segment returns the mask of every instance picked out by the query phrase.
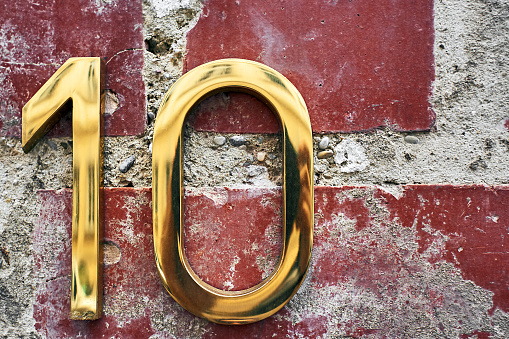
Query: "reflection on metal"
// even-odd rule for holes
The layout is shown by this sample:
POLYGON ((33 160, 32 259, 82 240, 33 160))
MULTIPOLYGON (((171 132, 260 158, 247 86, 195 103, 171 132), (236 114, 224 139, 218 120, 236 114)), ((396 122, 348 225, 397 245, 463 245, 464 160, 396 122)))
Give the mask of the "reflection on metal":
POLYGON ((156 263, 163 284, 172 297, 181 305, 194 314, 214 322, 225 324, 246 324, 266 318, 281 309, 294 295, 303 281, 308 267, 312 248, 313 225, 312 134, 307 108, 299 92, 285 77, 267 66, 255 62, 238 59, 224 59, 202 65, 185 74, 172 86, 163 99, 155 125, 153 148, 153 226, 156 263), (183 186, 182 129, 186 115, 194 105, 209 96, 222 91, 241 91, 255 96, 266 103, 280 119, 284 136, 283 233, 283 242, 281 258, 276 270, 260 284, 242 291, 223 291, 208 285, 193 272, 185 256, 183 246, 183 186))
POLYGON ((28 152, 36 143, 60 118, 72 103, 73 145, 73 194, 72 217, 72 242, 71 319, 82 320, 90 320, 100 318, 102 305, 102 255, 100 243, 102 239, 102 181, 102 139, 104 103, 104 64, 101 58, 91 57, 87 58, 72 58, 62 65, 57 71, 39 90, 22 109, 22 143, 24 152, 28 152))

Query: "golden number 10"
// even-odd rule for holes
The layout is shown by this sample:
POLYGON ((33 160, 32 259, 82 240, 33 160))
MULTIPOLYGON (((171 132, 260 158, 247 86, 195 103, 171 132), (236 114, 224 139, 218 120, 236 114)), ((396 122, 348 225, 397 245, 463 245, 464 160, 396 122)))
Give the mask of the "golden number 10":
MULTIPOLYGON (((172 86, 163 99, 154 128, 153 153, 153 232, 156 265, 165 288, 178 303, 194 314, 214 322, 226 324, 244 324, 264 319, 282 308, 295 294, 303 281, 310 262, 313 234, 312 132, 305 103, 296 88, 283 76, 271 68, 256 62, 238 59, 223 59, 202 65, 185 74, 172 86), (275 271, 258 285, 242 291, 222 291, 207 284, 196 275, 188 263, 183 247, 183 186, 182 129, 186 115, 200 101, 213 94, 225 90, 240 91, 250 93, 265 102, 279 118, 282 126, 284 158, 283 165, 283 242, 281 258, 275 271)), ((55 114, 70 98, 73 103, 73 136, 74 140, 73 171, 73 213, 71 318, 76 319, 92 319, 100 316, 101 292, 99 239, 101 239, 99 182, 91 181, 100 178, 100 120, 103 109, 101 66, 100 58, 80 58, 67 61, 23 109, 23 145, 25 152, 56 121, 55 114)))

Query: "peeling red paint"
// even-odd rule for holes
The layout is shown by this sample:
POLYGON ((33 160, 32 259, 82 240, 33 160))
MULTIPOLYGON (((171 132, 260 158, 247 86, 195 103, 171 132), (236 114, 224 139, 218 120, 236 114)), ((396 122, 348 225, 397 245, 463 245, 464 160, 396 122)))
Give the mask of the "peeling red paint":
POLYGON ((419 253, 429 252, 429 262, 434 263, 445 260, 460 268, 465 278, 473 281, 478 285, 495 293, 493 309, 499 308, 505 311, 509 311, 509 214, 507 207, 509 199, 509 188, 504 187, 466 186, 406 186, 404 197, 397 199, 387 194, 382 195, 387 201, 391 215, 391 219, 396 219, 403 225, 416 228, 418 235, 419 253), (429 249, 436 247, 434 251, 429 249))
POLYGON ((121 260, 117 264, 104 266, 104 316, 98 321, 74 321, 69 319, 70 301, 71 241, 71 216, 72 190, 50 191, 39 191, 38 198, 42 205, 41 213, 37 226, 34 231, 34 247, 36 267, 36 275, 42 278, 41 285, 36 292, 36 301, 34 305, 34 317, 36 321, 36 331, 49 337, 75 337, 79 335, 91 338, 129 337, 134 338, 146 338, 155 333, 150 321, 151 308, 146 305, 140 310, 129 309, 128 305, 144 304, 149 298, 154 302, 156 297, 166 293, 160 283, 154 262, 152 239, 152 232, 150 198, 150 190, 114 189, 105 189, 105 240, 111 240, 122 249, 121 260))
POLYGON ((459 337, 462 339, 474 338, 481 339, 489 339, 492 337, 490 333, 488 332, 476 331, 471 332, 473 333, 467 334, 463 334, 459 337))
POLYGON ((232 92, 223 93, 217 94, 203 101, 198 107, 196 112, 190 117, 189 122, 196 128, 202 130, 225 131, 231 131, 241 133, 277 133, 281 130, 279 121, 266 105, 254 97, 248 94, 232 92))
MULTIPOLYGON (((342 0, 325 2, 293 1, 238 1, 234 4, 228 1, 205 1, 202 14, 197 24, 188 34, 185 70, 189 70, 208 61, 224 58, 242 58, 258 61, 274 68, 288 78, 302 94, 308 107, 314 131, 348 132, 370 130, 384 125, 399 131, 428 130, 434 126, 435 115, 429 102, 431 87, 434 78, 433 39, 433 0, 415 2, 399 1, 383 2, 342 0)), ((202 118, 196 120, 195 128, 202 130, 213 130, 223 132, 244 132, 248 127, 250 132, 256 132, 262 129, 273 132, 273 121, 268 110, 262 111, 258 108, 246 111, 247 104, 234 106, 228 111, 223 112, 221 96, 217 96, 207 106, 215 106, 215 109, 201 108, 202 118), (213 118, 219 113, 227 115, 219 122, 213 118)), ((232 102, 237 99, 232 95, 232 102)))
POLYGON ((228 290, 240 290, 248 288, 257 284, 275 268, 278 260, 281 246, 281 197, 280 190, 274 189, 253 188, 248 190, 242 189, 218 188, 208 190, 209 198, 204 198, 203 190, 190 190, 185 201, 186 225, 185 244, 186 254, 194 271, 208 283, 217 288, 228 290), (267 254, 272 255, 271 265, 264 269, 256 264, 258 256, 266 260, 267 254), (256 200, 261 206, 252 206, 256 200))
POLYGON ((143 133, 146 125, 145 102, 146 98, 145 91, 145 85, 143 81, 143 50, 129 50, 116 55, 108 59, 106 66, 106 87, 115 93, 119 101, 119 106, 113 114, 105 114, 105 134, 118 136, 129 135, 137 135, 143 133))
MULTIPOLYGON (((395 197, 374 187, 315 187, 315 237, 312 263, 307 281, 291 302, 275 315, 255 324, 233 327, 203 322, 201 335, 191 334, 191 323, 198 320, 175 303, 161 285, 154 263, 151 222, 151 189, 114 188, 105 190, 105 239, 117 245, 121 252, 120 262, 104 266, 104 317, 96 322, 76 322, 68 320, 69 300, 71 194, 69 190, 39 192, 41 214, 34 230, 35 273, 41 280, 35 294, 34 314, 37 331, 50 337, 80 335, 91 337, 124 336, 135 332, 137 337, 173 335, 179 337, 197 336, 202 338, 311 337, 340 335, 356 337, 371 336, 403 337, 417 316, 434 334, 455 329, 457 336, 488 336, 486 329, 477 323, 481 317, 488 317, 489 303, 478 304, 483 297, 493 301, 493 309, 505 311, 509 305, 509 300, 504 292, 508 285, 506 240, 509 227, 507 216, 508 186, 405 186, 402 196, 395 197), (156 319, 172 319, 172 326, 158 327, 156 319), (460 331, 468 321, 467 333, 460 331), (441 314, 447 314, 447 323, 443 322, 441 314), (498 254, 486 254, 486 248, 498 254)), ((205 188, 188 190, 185 199, 185 238, 186 254, 199 276, 222 289, 227 280, 237 289, 259 283, 264 272, 274 269, 269 263, 279 255, 279 232, 281 193, 279 189, 248 188, 244 189, 205 188), (232 271, 231 262, 239 258, 232 271)))
MULTIPOLYGON (((0 120, 3 125, 0 134, 3 136, 21 136, 21 111, 23 106, 50 77, 59 68, 54 65, 38 65, 28 64, 22 65, 10 64, 2 60, 0 63, 0 73, 6 75, 1 80, 0 85, 2 89, 0 93, 0 120)), ((61 123, 59 122, 53 129, 58 130, 61 123)), ((61 120, 70 119, 65 117, 61 120)))
MULTIPOLYGON (((5 46, 0 46, 0 70, 5 76, 1 81, 2 90, 0 94, 0 118, 3 124, 0 134, 4 136, 21 136, 21 110, 24 105, 61 65, 70 57, 81 57, 98 56, 107 59, 107 86, 122 97, 129 97, 129 105, 123 105, 112 115, 105 117, 105 131, 107 135, 135 135, 143 133, 146 122, 144 85, 142 78, 143 59, 142 50, 143 46, 142 27, 143 22, 141 2, 105 2, 89 0, 81 1, 48 0, 43 3, 19 2, 0 2, 0 10, 2 21, 2 31, 6 33, 5 46)), ((54 136, 71 136, 72 132, 70 117, 66 117, 49 135, 54 136)))
MULTIPOLYGON (((71 257, 71 220, 72 190, 40 191, 38 195, 42 208, 34 233, 35 270, 37 276, 41 277, 41 284, 36 293, 34 315, 37 331, 50 337, 74 336, 79 333, 86 337, 107 337, 114 336, 143 338, 159 332, 152 327, 148 315, 156 310, 171 314, 176 311, 176 316, 185 319, 187 312, 175 303, 164 289, 157 273, 153 251, 151 197, 151 189, 105 189, 105 221, 104 238, 120 247, 121 257, 118 263, 104 266, 104 317, 92 323, 68 320, 70 306, 69 293, 71 257)), ((280 245, 280 211, 281 197, 279 189, 269 190, 261 189, 249 191, 224 188, 214 191, 188 193, 186 197, 186 224, 186 254, 198 273, 204 280, 223 288, 223 280, 228 280, 234 290, 251 286, 261 281, 265 268, 270 272, 273 267, 259 267, 257 261, 261 257, 272 256, 274 265, 277 261, 280 245), (198 233, 193 231, 193 222, 210 223, 214 234, 222 236, 220 240, 202 229, 198 233), (232 272, 227 260, 228 255, 240 257, 232 272), (200 246, 206 246, 208 254, 202 251, 200 246), (224 228, 225 220, 229 227, 224 228), (218 264, 218 255, 222 258, 218 264), (213 258, 208 257, 212 252, 213 258)))
POLYGON ((71 274, 71 227, 68 227, 72 222, 71 216, 72 212, 72 190, 62 190, 58 191, 38 191, 38 200, 42 206, 52 208, 41 208, 41 212, 36 227, 33 232, 34 242, 33 246, 35 255, 34 260, 35 269, 43 276, 45 281, 48 281, 71 274))
POLYGON ((110 338, 114 337, 129 338, 147 338, 156 332, 151 328, 150 317, 146 315, 124 319, 120 322, 117 316, 105 314, 101 319, 94 321, 75 321, 68 319, 70 307, 69 289, 70 283, 70 277, 66 276, 46 283, 44 293, 38 295, 34 307, 34 317, 36 321, 35 328, 39 333, 44 335, 49 338, 75 337, 94 338, 110 338))
POLYGON ((289 312, 284 309, 280 312, 280 316, 271 317, 256 323, 242 326, 229 326, 213 324, 211 323, 208 327, 209 331, 202 336, 203 339, 224 338, 230 339, 239 338, 251 339, 260 338, 273 338, 277 339, 290 338, 315 338, 320 337, 327 332, 327 323, 328 319, 324 316, 314 315, 302 315, 301 321, 294 323, 284 317, 290 316, 289 312))

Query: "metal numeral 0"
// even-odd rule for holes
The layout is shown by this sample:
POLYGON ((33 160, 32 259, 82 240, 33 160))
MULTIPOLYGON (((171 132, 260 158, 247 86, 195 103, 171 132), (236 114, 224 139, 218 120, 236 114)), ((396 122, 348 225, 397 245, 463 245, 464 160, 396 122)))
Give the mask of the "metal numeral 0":
POLYGON ((102 139, 104 103, 104 62, 99 57, 72 58, 65 62, 28 102, 23 108, 22 121, 22 146, 26 154, 36 143, 60 118, 72 102, 73 146, 73 193, 72 216, 72 262, 71 285, 71 319, 82 320, 90 320, 100 318, 102 305, 102 255, 100 243, 102 239, 102 181, 102 139))
POLYGON ((172 86, 163 99, 155 124, 153 146, 153 227, 156 264, 163 284, 172 297, 191 313, 217 323, 230 324, 242 324, 254 322, 265 318, 281 309, 297 291, 303 281, 308 268, 312 249, 313 227, 312 133, 308 113, 303 99, 295 87, 283 76, 274 70, 259 63, 238 59, 223 59, 202 65, 185 74, 172 86), (183 211, 182 204, 183 186, 182 129, 186 115, 195 104, 213 94, 225 90, 240 91, 250 93, 265 102, 279 118, 282 126, 284 143, 283 188, 283 242, 281 258, 276 270, 260 284, 242 291, 222 291, 207 284, 194 273, 185 256, 183 246, 183 211))

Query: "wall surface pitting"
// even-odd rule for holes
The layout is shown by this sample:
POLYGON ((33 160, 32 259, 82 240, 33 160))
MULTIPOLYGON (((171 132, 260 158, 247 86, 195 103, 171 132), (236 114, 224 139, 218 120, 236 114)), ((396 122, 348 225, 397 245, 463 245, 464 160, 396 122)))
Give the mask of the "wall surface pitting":
MULTIPOLYGON (((355 0, 322 1, 120 0, 1 2, 0 7, 0 285, 0 337, 187 338, 509 338, 509 174, 509 103, 507 99, 509 63, 509 8, 505 0, 393 1, 389 4, 355 0), (236 56, 265 63, 292 80, 307 102, 314 134, 315 224, 313 255, 307 278, 295 297, 278 313, 262 321, 246 326, 221 326, 193 316, 172 300, 159 281, 153 255, 151 184, 151 147, 158 107, 166 91, 186 71, 208 60, 236 56), (72 148, 71 114, 67 116, 26 155, 20 149, 21 107, 68 57, 93 55, 106 58, 107 70, 104 153, 105 217, 104 316, 96 322, 81 322, 68 320, 71 260, 72 148)), ((278 121, 264 104, 248 95, 228 92, 215 95, 190 112, 184 132, 185 244, 189 261, 202 279, 227 291, 255 285, 270 274, 279 260, 281 225, 282 146, 278 121)))

